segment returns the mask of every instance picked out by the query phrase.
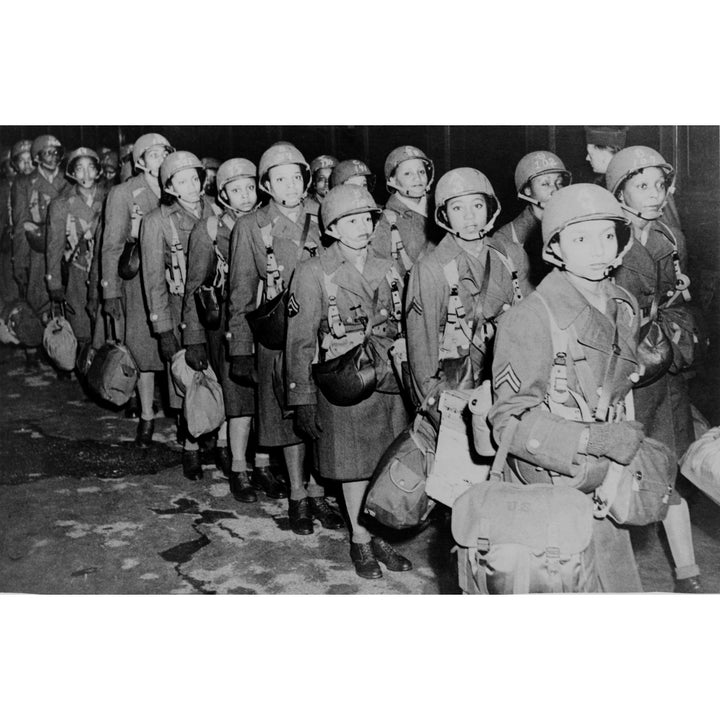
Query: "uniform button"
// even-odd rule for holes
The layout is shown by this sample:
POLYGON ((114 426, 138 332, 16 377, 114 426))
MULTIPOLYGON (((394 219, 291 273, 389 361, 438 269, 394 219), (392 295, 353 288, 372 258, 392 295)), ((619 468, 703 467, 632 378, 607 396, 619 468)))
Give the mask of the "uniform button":
POLYGON ((535 438, 529 440, 528 444, 528 448, 531 450, 536 450, 539 448, 540 444, 539 440, 535 438))
POLYGON ((284 269, 284 265, 278 265, 278 268, 279 272, 283 272, 285 268, 284 269))
POLYGON ((186 329, 187 325, 185 322, 182 322, 180 325, 180 329, 182 330, 186 329))
POLYGON ((511 306, 507 303, 504 303, 502 307, 503 311, 507 311, 510 307, 511 306))
POLYGON ((158 318, 157 314, 153 313, 150 315, 150 319, 153 323, 154 322, 158 320, 158 318))
POLYGON ((46 274, 45 277, 46 280, 49 281, 52 279, 52 275, 50 274, 46 274))
POLYGON ((228 340, 230 340, 232 337, 232 333, 230 332, 226 332, 225 334, 225 338, 228 340))
POLYGON ((383 309, 380 309, 380 315, 383 317, 387 317, 388 313, 388 312, 385 308, 381 308, 383 309))
POLYGON ((101 286, 104 287, 108 287, 109 284, 107 280, 102 280, 101 282, 101 286))
POLYGON ((636 383, 640 380, 640 375, 636 372, 634 372, 630 374, 629 378, 632 383, 636 383))
POLYGON ((291 382, 289 385, 290 390, 291 389, 295 389, 296 388, 296 384, 295 382, 291 382))
POLYGON ((434 397, 429 397, 427 401, 428 405, 434 405, 436 401, 436 398, 434 397))

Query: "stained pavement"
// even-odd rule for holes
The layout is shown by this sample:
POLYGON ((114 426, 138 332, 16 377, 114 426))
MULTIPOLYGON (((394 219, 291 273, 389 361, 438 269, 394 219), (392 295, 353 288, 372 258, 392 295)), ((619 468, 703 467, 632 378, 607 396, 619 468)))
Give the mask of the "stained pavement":
MULTIPOLYGON (((422 531, 388 537, 416 566, 409 573, 384 573, 382 580, 362 580, 355 575, 348 556, 347 530, 326 530, 316 522, 313 536, 296 536, 289 530, 285 500, 262 499, 253 505, 238 504, 229 493, 227 482, 213 466, 205 466, 205 480, 195 484, 182 476, 173 420, 158 416, 155 447, 144 451, 132 445, 136 423, 116 410, 87 400, 77 380, 60 382, 49 367, 27 374, 19 351, 3 346, 0 350, 0 592, 94 594, 448 594, 457 592, 452 544, 446 516, 439 515, 422 531)), ((697 492, 690 497, 697 553, 706 591, 720 593, 720 509, 697 492)), ((672 577, 663 540, 654 527, 637 531, 634 540, 644 586, 647 591, 671 591, 672 577)))

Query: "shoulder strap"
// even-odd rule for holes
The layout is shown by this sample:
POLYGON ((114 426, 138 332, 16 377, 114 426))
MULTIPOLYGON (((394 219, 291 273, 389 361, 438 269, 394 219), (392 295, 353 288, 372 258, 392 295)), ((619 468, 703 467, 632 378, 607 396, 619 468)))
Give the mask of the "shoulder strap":
POLYGON ((391 299, 393 311, 393 318, 399 322, 402 320, 402 298, 403 282, 398 271, 393 263, 387 272, 385 277, 391 290, 391 299))
POLYGON ((511 222, 510 225, 511 229, 512 239, 515 244, 520 245, 520 242, 516 232, 516 230, 513 222, 511 222))
POLYGON ((459 284, 459 271, 456 259, 454 257, 451 261, 442 267, 443 273, 450 288, 457 288, 459 284))
MULTIPOLYGON (((510 257, 494 246, 489 246, 489 248, 495 252, 507 270, 510 275, 513 287, 513 305, 522 300, 523 296, 519 283, 517 271, 510 257)), ((512 228, 514 242, 518 242, 515 235, 514 225, 512 228)))
POLYGON ((335 338, 343 338, 346 334, 346 330, 344 324, 341 319, 339 311, 337 307, 336 300, 338 286, 333 282, 333 276, 323 271, 323 281, 329 304, 327 320, 332 334, 335 338))

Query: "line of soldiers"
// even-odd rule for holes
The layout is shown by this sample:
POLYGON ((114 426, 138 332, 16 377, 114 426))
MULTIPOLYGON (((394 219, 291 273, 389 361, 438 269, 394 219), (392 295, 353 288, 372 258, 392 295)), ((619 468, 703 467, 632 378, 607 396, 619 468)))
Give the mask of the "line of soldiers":
MULTIPOLYGON (((383 175, 390 198, 382 209, 371 195, 375 176, 363 160, 320 156, 309 163, 289 141, 273 144, 256 164, 245 158, 205 162, 153 132, 139 137, 130 151, 132 173, 119 184, 110 184, 102 156, 82 147, 68 154, 64 178, 59 168, 64 148, 52 135, 15 144, 10 159, 18 173, 10 193, 13 274, 21 295, 39 314, 55 303, 71 306, 70 322, 80 345, 99 342, 108 317, 140 369, 138 445, 152 445, 156 372, 166 370, 169 407, 177 411, 183 405, 168 368, 182 349, 191 370, 213 369, 222 386, 227 419, 218 432, 216 458, 238 502, 256 502, 258 490, 273 498, 288 498, 289 527, 297 534, 312 534, 314 519, 329 529, 344 527, 344 519, 326 499, 322 480, 340 481, 350 527, 350 557, 359 576, 379 579, 383 570, 408 571, 413 565, 363 519, 363 504, 370 478, 384 452, 417 411, 432 414, 442 389, 492 380, 495 402, 489 415, 498 444, 510 415, 523 417, 507 471, 524 483, 540 469, 572 477, 597 457, 630 463, 644 434, 664 441, 679 457, 691 441, 692 423, 681 353, 694 343, 685 265, 685 242, 676 220, 666 222, 674 169, 651 147, 623 148, 625 128, 588 128, 588 159, 607 152, 604 187, 574 184, 560 157, 548 151, 533 151, 518 161, 515 188, 526 205, 518 217, 492 233, 502 206, 489 179, 477 169, 463 166, 446 172, 434 185, 434 163, 419 147, 398 146, 387 156, 383 175), (597 379, 613 389, 607 406, 614 407, 644 369, 637 356, 639 326, 656 315, 657 301, 674 293, 676 370, 635 391, 637 422, 621 420, 583 424, 541 411, 552 361, 548 325, 534 310, 535 287, 544 288, 565 328, 575 325, 579 339, 602 358, 612 355, 620 331, 626 351, 615 377, 597 379), (359 400, 339 402, 320 389, 320 373, 336 372, 355 352, 374 352, 373 382, 359 400), (282 449, 288 484, 271 468, 269 450, 282 449), (257 451, 251 468, 245 458, 253 428, 257 451), (394 373, 389 357, 397 357, 407 373, 394 373), (591 223, 587 238, 575 231, 591 223)), ((640 589, 628 531, 603 520, 597 530, 601 587, 608 592, 640 589)), ((700 592, 687 503, 676 493, 665 526, 676 569, 677 590, 700 592)), ((179 412, 185 476, 198 481, 203 475, 198 438, 190 435, 179 412)), ((595 409, 598 398, 584 398, 595 409)))

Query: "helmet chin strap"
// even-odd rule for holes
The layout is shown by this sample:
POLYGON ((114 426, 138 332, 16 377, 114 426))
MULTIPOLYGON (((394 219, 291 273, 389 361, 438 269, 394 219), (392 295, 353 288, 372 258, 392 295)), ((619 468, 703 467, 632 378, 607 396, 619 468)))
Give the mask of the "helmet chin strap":
POLYGON ((517 195, 518 199, 520 199, 539 208, 540 209, 544 210, 545 204, 523 193, 519 192, 517 195))
POLYGON ((638 218, 649 222, 660 218, 671 197, 675 192, 675 179, 667 190, 664 200, 657 211, 650 213, 645 213, 636 210, 627 205, 624 201, 620 201, 620 204, 623 209, 632 215, 638 218))

